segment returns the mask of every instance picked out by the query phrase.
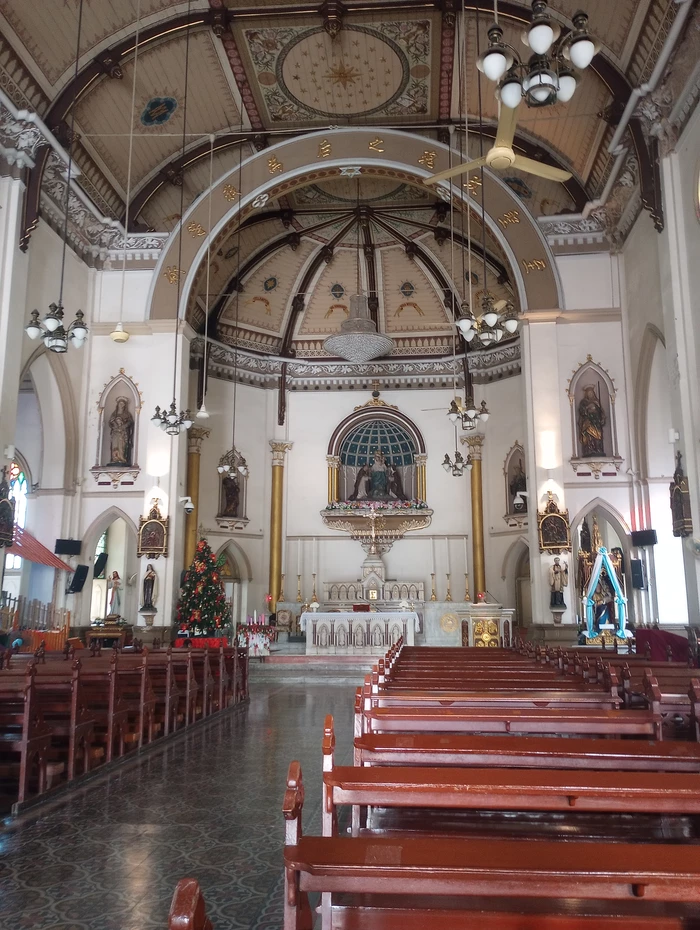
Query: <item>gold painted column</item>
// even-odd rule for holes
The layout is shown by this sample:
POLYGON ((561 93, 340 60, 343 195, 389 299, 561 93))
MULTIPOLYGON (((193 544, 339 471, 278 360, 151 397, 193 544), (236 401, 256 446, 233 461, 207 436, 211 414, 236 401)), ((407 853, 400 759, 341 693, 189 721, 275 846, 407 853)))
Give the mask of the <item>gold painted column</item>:
POLYGON ((471 436, 464 437, 460 440, 468 446, 472 462, 471 477, 472 538, 473 552, 473 562, 472 567, 474 591, 475 598, 480 593, 485 593, 486 589, 484 543, 482 461, 483 435, 476 434, 471 436))
POLYGON ((339 501, 339 477, 340 457, 328 455, 326 456, 328 467, 328 503, 330 504, 339 501))
POLYGON ((284 467, 285 455, 292 447, 293 443, 270 440, 270 445, 272 452, 272 470, 270 524, 269 592, 271 596, 270 611, 275 612, 281 589, 283 508, 284 488, 284 467))
POLYGON ((426 501, 427 495, 426 468, 427 454, 415 454, 416 476, 416 496, 419 500, 426 501))
POLYGON ((198 529, 198 512, 200 477, 200 468, 202 441, 210 435, 210 430, 199 427, 193 426, 187 432, 188 450, 186 493, 191 499, 194 507, 191 513, 185 513, 185 535, 184 568, 188 569, 192 562, 196 550, 198 529))

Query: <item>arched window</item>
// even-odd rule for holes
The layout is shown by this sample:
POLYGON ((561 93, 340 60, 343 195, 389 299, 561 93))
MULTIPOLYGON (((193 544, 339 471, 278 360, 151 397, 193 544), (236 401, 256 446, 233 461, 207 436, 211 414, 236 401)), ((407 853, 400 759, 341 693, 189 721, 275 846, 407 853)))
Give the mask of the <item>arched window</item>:
MULTIPOLYGON (((26 521, 28 486, 27 478, 21 466, 13 462, 10 469, 9 492, 9 497, 15 501, 15 524, 23 529, 26 521)), ((21 569, 22 561, 21 557, 10 553, 6 558, 5 567, 6 571, 17 571, 21 569)))

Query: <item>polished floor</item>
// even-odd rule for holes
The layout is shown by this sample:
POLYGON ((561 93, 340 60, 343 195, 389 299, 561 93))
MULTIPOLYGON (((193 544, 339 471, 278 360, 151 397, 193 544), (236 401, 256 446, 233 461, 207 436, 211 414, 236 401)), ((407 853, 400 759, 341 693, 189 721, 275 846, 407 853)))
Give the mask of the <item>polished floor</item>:
POLYGON ((10 824, 0 835, 0 930, 165 930, 173 888, 180 877, 191 876, 201 883, 215 930, 280 930, 282 923, 282 851, 284 828, 280 812, 288 763, 300 759, 307 789, 304 822, 306 831, 320 833, 321 738, 325 713, 332 713, 336 721, 339 765, 351 762, 352 684, 346 672, 338 683, 329 677, 319 683, 281 677, 252 669, 251 701, 173 743, 67 796, 66 801, 10 824))

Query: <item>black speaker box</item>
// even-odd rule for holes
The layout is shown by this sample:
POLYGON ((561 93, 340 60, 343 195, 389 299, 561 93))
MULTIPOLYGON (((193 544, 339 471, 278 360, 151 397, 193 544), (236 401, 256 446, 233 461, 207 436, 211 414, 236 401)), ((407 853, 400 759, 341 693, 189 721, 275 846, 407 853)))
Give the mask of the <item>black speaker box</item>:
POLYGON ((635 531, 631 532, 631 542, 633 546, 642 547, 653 546, 657 544, 657 534, 655 530, 651 529, 635 531))
POLYGON ((97 578, 101 576, 104 570, 108 557, 108 553, 102 552, 96 557, 93 569, 93 577, 97 578))
POLYGON ((80 555, 82 544, 82 540, 66 539, 56 539, 54 553, 60 555, 76 556, 80 555))
POLYGON ((635 589, 646 589, 646 584, 643 561, 636 559, 631 559, 630 563, 632 587, 635 589))
POLYGON ((89 570, 89 566, 85 565, 78 565, 74 573, 69 587, 67 591, 68 594, 79 593, 83 589, 89 570))

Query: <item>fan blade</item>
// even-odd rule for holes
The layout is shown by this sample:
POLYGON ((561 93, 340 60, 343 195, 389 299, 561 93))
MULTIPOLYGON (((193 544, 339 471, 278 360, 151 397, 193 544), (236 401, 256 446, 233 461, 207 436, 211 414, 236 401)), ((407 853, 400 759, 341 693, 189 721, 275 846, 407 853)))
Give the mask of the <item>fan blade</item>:
POLYGON ((521 170, 527 173, 547 179, 559 182, 564 182, 572 178, 572 174, 564 170, 544 164, 527 157, 516 155, 513 165, 514 168, 521 170))
POLYGON ((424 179, 423 183, 427 185, 432 185, 442 181, 479 168, 486 164, 486 156, 470 162, 461 164, 424 179))
POLYGON ((499 120, 494 147, 499 147, 512 148, 517 120, 517 110, 501 105, 500 106, 499 120))

